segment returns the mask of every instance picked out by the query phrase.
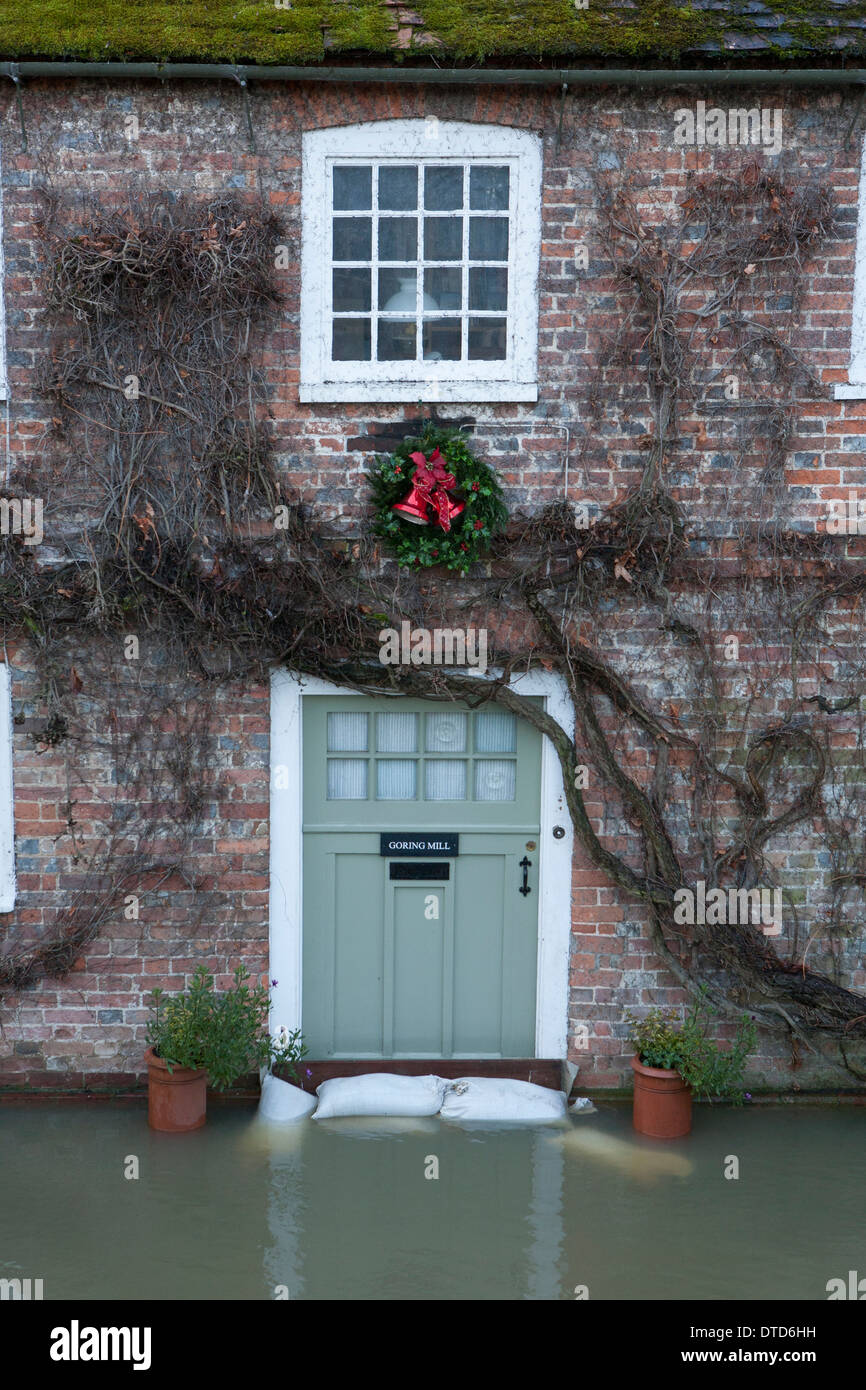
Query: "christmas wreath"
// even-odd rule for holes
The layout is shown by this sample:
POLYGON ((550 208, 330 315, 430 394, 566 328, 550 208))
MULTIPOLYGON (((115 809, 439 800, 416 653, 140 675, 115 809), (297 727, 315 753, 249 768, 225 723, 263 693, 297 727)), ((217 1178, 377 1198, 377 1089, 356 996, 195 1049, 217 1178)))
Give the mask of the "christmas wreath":
POLYGON ((463 573, 486 552, 493 536, 503 529, 507 516, 500 485, 492 470, 471 452, 464 436, 457 431, 430 425, 420 436, 405 440, 393 454, 378 461, 370 476, 375 512, 373 529, 402 566, 410 568, 440 565, 463 573))

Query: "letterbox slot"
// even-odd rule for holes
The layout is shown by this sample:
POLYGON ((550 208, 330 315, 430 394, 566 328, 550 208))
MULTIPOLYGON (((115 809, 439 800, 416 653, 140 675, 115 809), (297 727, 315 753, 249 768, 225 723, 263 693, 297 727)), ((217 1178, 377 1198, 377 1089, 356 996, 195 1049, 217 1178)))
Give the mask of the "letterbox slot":
POLYGON ((390 866, 390 877, 391 881, 400 880, 421 880, 448 881, 450 877, 450 863, 439 861, 433 862, 411 861, 391 861, 390 866))

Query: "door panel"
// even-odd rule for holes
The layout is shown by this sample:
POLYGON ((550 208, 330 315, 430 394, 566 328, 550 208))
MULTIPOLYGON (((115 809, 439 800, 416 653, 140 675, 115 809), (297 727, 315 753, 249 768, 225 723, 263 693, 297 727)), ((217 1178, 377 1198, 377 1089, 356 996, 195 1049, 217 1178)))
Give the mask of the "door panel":
POLYGON ((526 1057, 535 1054, 540 738, 525 722, 485 718, 449 705, 450 717, 425 723, 429 708, 423 702, 306 696, 304 703, 304 806, 303 1030, 313 1057, 526 1057), (459 854, 436 864, 449 878, 392 879, 389 871, 394 859, 379 855, 381 830, 415 832, 452 831, 460 835, 459 854), (443 789, 462 794, 446 802, 436 799, 443 789), (524 857, 530 893, 521 894, 524 857), (465 774, 453 771, 457 762, 465 763, 465 774))

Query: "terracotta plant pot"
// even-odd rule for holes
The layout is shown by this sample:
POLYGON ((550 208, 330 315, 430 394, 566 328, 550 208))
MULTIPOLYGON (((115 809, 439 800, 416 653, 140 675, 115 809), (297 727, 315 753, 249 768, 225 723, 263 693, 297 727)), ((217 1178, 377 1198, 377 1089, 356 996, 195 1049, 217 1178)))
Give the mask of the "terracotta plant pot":
POLYGON ((692 1105, 692 1093, 677 1071, 645 1066, 636 1055, 631 1062, 634 1073, 633 1127, 636 1131, 650 1137, 668 1139, 684 1136, 691 1131, 692 1105))
POLYGON ((173 1067, 170 1073, 166 1062, 154 1055, 152 1048, 146 1050, 145 1057, 148 1068, 148 1119, 150 1127, 163 1132, 178 1133, 194 1130, 205 1124, 206 1112, 207 1073, 201 1070, 173 1067))

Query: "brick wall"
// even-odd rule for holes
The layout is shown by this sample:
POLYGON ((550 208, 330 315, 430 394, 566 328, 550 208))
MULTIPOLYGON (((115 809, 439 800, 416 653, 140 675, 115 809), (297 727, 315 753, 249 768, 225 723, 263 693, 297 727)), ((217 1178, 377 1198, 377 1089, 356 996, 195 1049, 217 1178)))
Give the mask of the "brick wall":
MULTIPOLYGON (((441 414, 474 422, 475 446, 500 472, 510 508, 534 510, 563 496, 604 509, 638 480, 649 417, 646 385, 633 366, 607 359, 605 348, 629 308, 600 237, 595 175, 599 170, 635 178, 648 225, 675 212, 689 169, 736 173, 750 156, 742 150, 674 146, 674 112, 691 97, 621 89, 570 95, 561 109, 559 95, 528 89, 428 89, 261 84, 246 97, 230 84, 32 82, 24 92, 25 150, 14 101, 7 103, 2 133, 9 378, 8 453, 13 484, 39 454, 50 419, 37 385, 47 337, 34 231, 43 193, 123 201, 132 189, 195 193, 205 200, 227 189, 264 197, 283 218, 294 259, 284 274, 285 306, 263 350, 278 461, 291 488, 339 531, 354 534, 365 520, 364 474, 374 457, 410 428, 417 406, 301 406, 298 402, 301 134, 317 126, 396 117, 426 117, 512 124, 543 133, 545 166, 537 406, 478 404, 444 408, 441 414), (578 269, 574 250, 588 247, 589 267, 578 269)), ((215 793, 196 854, 197 886, 172 882, 138 922, 107 926, 71 975, 7 997, 0 1013, 0 1084, 77 1085, 141 1075, 146 994, 156 984, 179 988, 200 960, 225 979, 239 960, 256 973, 267 972, 268 734, 267 690, 229 688, 219 695, 215 793)), ((828 500, 865 484, 866 402, 830 400, 832 382, 845 380, 851 325, 854 244, 862 120, 852 100, 836 92, 781 92, 762 99, 785 113, 781 165, 794 183, 819 175, 832 185, 840 213, 836 234, 806 267, 791 344, 806 355, 819 384, 802 391, 785 477, 789 527, 807 532, 826 516, 828 500)), ((98 829, 100 794, 108 794, 107 763, 93 762, 89 784, 67 787, 62 756, 33 744, 42 705, 26 643, 7 649, 14 676, 18 903, 0 925, 14 939, 41 931, 80 875, 77 841, 98 829), (68 803, 76 802, 77 833, 69 833, 68 803)), ((571 1049, 587 1085, 622 1085, 630 1076, 621 1027, 622 1007, 683 999, 650 947, 644 917, 577 853, 574 869, 570 1023, 589 1029, 589 1050, 571 1049)), ((717 415, 688 414, 680 421, 682 466, 673 480, 700 530, 702 501, 716 518, 723 497, 729 526, 761 505, 762 445, 741 432, 742 412, 723 408, 717 415)), ((641 657, 638 612, 619 629, 593 634, 620 663, 644 660, 649 688, 664 697, 668 654, 658 648, 641 657)), ((826 873, 796 833, 776 846, 804 894, 826 892, 826 873)), ((763 1038, 755 1076, 783 1086, 830 1079, 821 1069, 791 1073, 785 1046, 763 1038)), ((599 792, 587 803, 598 828, 629 843, 616 807, 599 792)), ((854 934, 841 963, 849 982, 863 987, 862 935, 854 934)), ((787 306, 769 287, 757 307, 771 323, 787 306)), ((844 665, 851 616, 840 607, 838 661, 844 665)), ((724 366, 725 341, 706 360, 707 374, 724 366)), ((708 74, 707 104, 731 105, 725 90, 713 92, 708 74)), ((766 714, 785 703, 781 687, 767 695, 766 714)), ((761 104, 759 95, 741 91, 737 105, 761 104)), ((730 614, 746 648, 755 637, 730 614)), ((628 339, 639 348, 639 324, 628 339)))

